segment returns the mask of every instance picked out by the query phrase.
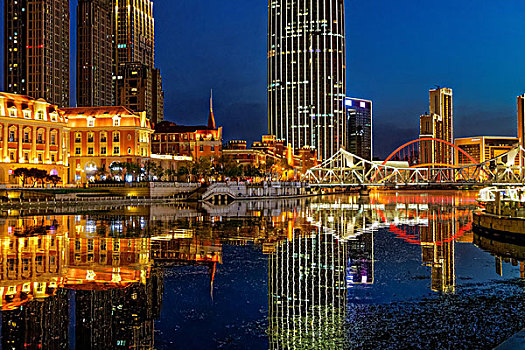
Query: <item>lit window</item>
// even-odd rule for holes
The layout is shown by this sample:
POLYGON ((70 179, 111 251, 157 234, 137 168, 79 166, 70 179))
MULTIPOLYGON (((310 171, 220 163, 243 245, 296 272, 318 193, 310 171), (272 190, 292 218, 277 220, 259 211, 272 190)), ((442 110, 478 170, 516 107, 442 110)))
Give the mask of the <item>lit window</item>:
POLYGON ((17 116, 17 112, 16 107, 11 107, 9 110, 9 116, 11 117, 15 117, 17 116))
POLYGON ((120 147, 116 146, 113 148, 113 154, 115 155, 119 155, 120 153, 120 147))
POLYGON ((25 120, 26 119, 31 119, 31 111, 29 110, 24 110, 23 112, 25 120))
POLYGON ((105 146, 103 146, 102 148, 101 146, 100 152, 102 155, 106 155, 106 153, 107 151, 105 146))
POLYGON ((39 110, 36 115, 36 119, 39 120, 44 120, 44 112, 40 110, 39 110))
POLYGON ((55 145, 56 143, 56 134, 54 133, 50 135, 50 143, 51 145, 55 145))
POLYGON ((113 126, 120 126, 120 118, 121 117, 117 116, 113 118, 113 126))
POLYGON ((87 126, 90 127, 94 127, 95 119, 90 117, 91 118, 88 118, 87 122, 87 126))
POLYGON ((94 142, 94 133, 88 133, 88 140, 86 140, 90 143, 94 142))
POLYGON ((100 142, 103 143, 107 142, 107 134, 104 132, 103 131, 100 135, 100 142))
POLYGON ((75 136, 75 143, 81 143, 81 133, 76 133, 75 136))
POLYGON ((131 155, 132 150, 129 146, 127 150, 129 155, 130 153, 131 155))
POLYGON ((92 147, 88 147, 88 155, 93 155, 94 153, 94 148, 92 147))
POLYGON ((76 148, 75 149, 75 155, 80 155, 81 153, 81 149, 82 148, 78 147, 76 148))
POLYGON ((118 132, 114 132, 113 135, 113 142, 119 142, 120 140, 120 133, 118 132))

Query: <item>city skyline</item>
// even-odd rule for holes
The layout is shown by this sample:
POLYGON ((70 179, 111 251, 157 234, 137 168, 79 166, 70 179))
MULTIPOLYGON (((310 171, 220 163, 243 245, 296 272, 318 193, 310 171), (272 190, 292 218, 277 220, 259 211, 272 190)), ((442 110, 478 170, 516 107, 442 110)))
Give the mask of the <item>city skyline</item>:
MULTIPOLYGON (((514 136, 516 132, 516 96, 521 95, 525 89, 520 82, 525 73, 518 63, 522 49, 515 45, 522 12, 525 5, 517 1, 511 1, 504 4, 482 3, 468 3, 456 4, 451 1, 441 5, 456 12, 456 16, 450 16, 445 12, 437 12, 437 4, 424 4, 416 7, 408 2, 392 4, 385 2, 361 4, 346 1, 347 64, 347 95, 374 100, 375 155, 383 156, 402 143, 418 136, 418 116, 426 112, 426 93, 434 84, 452 87, 455 95, 455 137, 471 136, 483 134, 514 136), (433 16, 435 25, 441 30, 414 30, 426 24, 423 17, 433 16), (486 50, 486 40, 498 43, 498 50, 486 50), (381 137, 387 130, 391 136, 388 140, 381 137), (498 19, 503 17, 507 18, 503 26, 498 19), (472 124, 473 117, 479 122, 472 124)), ((166 95, 166 119, 183 124, 193 123, 207 115, 208 88, 215 88, 215 112, 218 124, 224 125, 225 139, 244 138, 253 141, 266 132, 266 37, 267 3, 246 5, 239 1, 221 5, 206 1, 179 4, 158 0, 155 5, 157 65, 163 72, 166 95), (175 44, 171 43, 175 32, 180 40, 175 44), (222 20, 225 15, 232 19, 226 23, 222 20), (253 123, 244 123, 248 114, 253 123)), ((73 34, 76 21, 76 1, 70 1, 72 50, 75 50, 73 34)), ((71 77, 75 76, 75 53, 71 52, 71 77)))

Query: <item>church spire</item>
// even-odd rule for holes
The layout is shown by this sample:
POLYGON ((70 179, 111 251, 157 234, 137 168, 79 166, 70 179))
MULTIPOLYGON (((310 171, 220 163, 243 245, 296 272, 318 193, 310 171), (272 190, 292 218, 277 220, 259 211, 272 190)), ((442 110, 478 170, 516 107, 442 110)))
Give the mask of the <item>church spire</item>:
POLYGON ((216 126, 213 111, 213 90, 211 90, 210 103, 210 109, 208 121, 208 129, 212 129, 212 130, 216 129, 216 126))

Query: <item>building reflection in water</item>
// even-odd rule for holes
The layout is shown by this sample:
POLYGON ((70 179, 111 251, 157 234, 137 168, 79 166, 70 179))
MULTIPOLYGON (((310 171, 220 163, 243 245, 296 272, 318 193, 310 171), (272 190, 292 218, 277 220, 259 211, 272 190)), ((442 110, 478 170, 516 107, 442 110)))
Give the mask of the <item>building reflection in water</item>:
POLYGON ((493 237, 489 234, 482 232, 475 232, 473 241, 475 245, 482 249, 491 253, 495 259, 495 270, 498 275, 503 276, 503 264, 511 264, 512 266, 519 267, 520 278, 525 280, 525 242, 522 238, 521 240, 511 239, 503 242, 502 237, 493 237))
POLYGON ((373 192, 368 201, 351 196, 279 201, 242 202, 220 207, 204 207, 205 211, 189 207, 133 207, 87 215, 37 216, 0 219, 0 285, 2 316, 2 348, 10 349, 26 343, 28 348, 64 348, 74 341, 78 349, 97 349, 109 343, 114 348, 148 349, 154 347, 154 321, 159 317, 162 304, 164 268, 191 264, 205 267, 209 273, 211 298, 217 264, 222 264, 222 245, 257 243, 268 256, 269 272, 269 331, 271 348, 344 346, 347 293, 348 289, 374 283, 374 233, 380 228, 385 228, 395 237, 421 246, 422 263, 430 267, 431 289, 440 292, 455 292, 455 243, 472 241, 470 227, 475 201, 474 195, 442 194, 426 195, 389 192, 373 192), (74 339, 69 339, 70 316, 69 310, 73 302, 75 312, 74 339))

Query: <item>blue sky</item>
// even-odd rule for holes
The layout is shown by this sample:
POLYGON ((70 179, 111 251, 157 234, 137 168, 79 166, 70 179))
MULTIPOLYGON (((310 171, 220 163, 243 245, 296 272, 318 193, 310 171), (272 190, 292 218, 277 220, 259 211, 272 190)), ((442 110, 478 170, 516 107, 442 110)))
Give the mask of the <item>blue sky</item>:
MULTIPOLYGON (((525 20, 525 2, 518 0, 499 2, 484 0, 444 0, 440 2, 398 0, 394 1, 377 0, 373 1, 346 1, 347 67, 347 91, 349 96, 372 99, 374 103, 375 154, 383 157, 403 142, 417 138, 419 115, 428 110, 428 89, 436 85, 454 88, 455 137, 486 134, 497 135, 514 135, 516 127, 516 96, 525 92, 525 66, 521 64, 525 53, 523 24, 525 20)), ((218 124, 224 126, 225 138, 255 140, 267 131, 266 98, 266 45, 267 1, 239 0, 156 0, 154 4, 156 31, 156 63, 163 77, 165 96, 165 118, 179 123, 201 124, 206 122, 210 89, 214 88, 215 114, 218 124)), ((74 81, 74 61, 76 0, 71 0, 72 16, 72 81, 74 81)))

